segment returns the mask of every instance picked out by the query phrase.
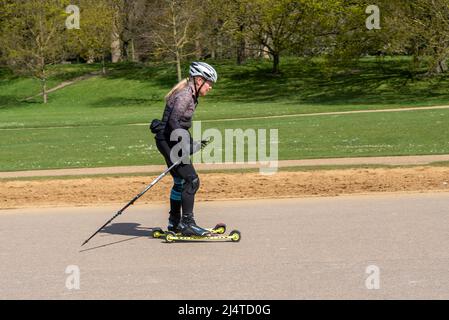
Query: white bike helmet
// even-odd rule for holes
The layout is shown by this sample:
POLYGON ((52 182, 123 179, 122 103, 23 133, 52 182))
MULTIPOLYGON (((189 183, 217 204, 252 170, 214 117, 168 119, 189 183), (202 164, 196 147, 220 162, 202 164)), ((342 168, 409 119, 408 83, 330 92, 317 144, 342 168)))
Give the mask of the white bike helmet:
POLYGON ((215 83, 217 81, 218 77, 217 73, 213 67, 206 63, 202 62, 193 62, 190 66, 190 75, 191 77, 200 76, 209 81, 211 81, 215 83))

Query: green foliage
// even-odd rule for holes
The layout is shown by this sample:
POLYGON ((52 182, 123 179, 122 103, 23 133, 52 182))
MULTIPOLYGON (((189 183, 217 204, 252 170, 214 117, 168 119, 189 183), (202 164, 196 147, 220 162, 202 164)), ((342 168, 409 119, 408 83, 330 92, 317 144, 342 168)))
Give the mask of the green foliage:
POLYGON ((2 18, 3 22, 1 37, 5 59, 10 68, 17 73, 33 76, 39 79, 42 83, 42 91, 45 103, 47 102, 46 83, 47 76, 46 71, 46 67, 51 64, 59 62, 63 59, 63 54, 64 44, 66 40, 65 27, 65 23, 66 15, 64 9, 70 3, 66 0, 31 0, 29 1, 18 1, 5 3, 3 8, 4 10, 2 18))
POLYGON ((398 29, 403 32, 402 37, 396 37, 393 43, 412 53, 417 61, 425 57, 430 57, 427 75, 433 75, 442 73, 448 71, 447 60, 449 57, 449 2, 446 0, 434 0, 430 1, 422 0, 418 0, 408 3, 402 3, 402 28, 398 29))
POLYGON ((45 1, 39 0, 33 0, 29 1, 22 1, 10 2, 4 7, 2 33, 1 37, 8 63, 16 71, 31 74, 42 80, 45 65, 59 61, 65 39, 65 16, 64 8, 69 2, 65 0, 49 0, 45 1))
POLYGON ((449 52, 449 4, 447 0, 392 1, 388 0, 331 0, 327 1, 307 0, 100 0, 80 0, 75 3, 81 8, 81 30, 64 30, 64 21, 67 16, 63 9, 71 2, 67 0, 37 0, 25 1, 3 0, 0 4, 0 63, 7 64, 17 73, 24 73, 43 79, 43 66, 56 62, 64 58, 82 58, 91 62, 111 58, 112 63, 128 57, 132 61, 176 61, 178 77, 182 77, 180 65, 188 60, 210 57, 214 59, 235 58, 240 65, 248 58, 261 58, 270 59, 273 73, 280 73, 281 56, 326 57, 329 69, 336 64, 350 66, 363 56, 409 55, 414 58, 408 69, 414 78, 421 66, 426 66, 428 77, 447 72, 449 52), (381 30, 367 30, 365 23, 369 15, 366 11, 368 5, 376 5, 380 8, 381 30))
POLYGON ((299 41, 298 34, 305 34, 305 29, 308 6, 308 2, 304 0, 299 1, 295 0, 279 0, 277 1, 261 0, 254 1, 242 0, 244 16, 247 26, 246 32, 250 38, 258 47, 258 49, 272 56, 273 60, 273 73, 279 73, 279 62, 280 56, 284 51, 293 46, 299 41))
POLYGON ((335 40, 336 45, 331 57, 335 61, 339 60, 349 62, 366 54, 387 55, 410 55, 414 57, 409 69, 413 77, 424 63, 427 67, 427 75, 434 75, 446 72, 448 68, 446 62, 449 57, 449 2, 445 0, 424 0, 408 1, 402 0, 396 1, 382 0, 372 1, 380 8, 381 22, 381 30, 368 30, 362 27, 366 16, 363 11, 366 6, 366 2, 357 0, 344 9, 345 22, 341 26, 339 33, 335 40))
POLYGON ((92 62, 99 59, 102 60, 109 53, 112 39, 111 37, 115 10, 107 0, 98 0, 94 1, 86 0, 79 1, 81 24, 80 29, 73 29, 68 31, 68 43, 69 51, 73 54, 78 54, 86 60, 92 62))

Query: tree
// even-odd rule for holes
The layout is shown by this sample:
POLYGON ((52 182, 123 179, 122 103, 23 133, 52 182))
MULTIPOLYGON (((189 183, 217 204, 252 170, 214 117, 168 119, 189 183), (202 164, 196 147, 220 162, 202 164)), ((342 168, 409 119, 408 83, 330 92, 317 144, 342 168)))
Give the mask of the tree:
POLYGON ((149 31, 145 34, 145 38, 151 41, 154 50, 153 54, 159 58, 170 57, 176 65, 178 81, 182 80, 182 74, 181 65, 184 58, 190 56, 195 55, 195 49, 186 50, 188 43, 194 46, 197 36, 191 31, 200 14, 200 3, 196 0, 160 0, 153 3, 153 13, 150 19, 149 31))
POLYGON ((244 7, 241 10, 245 24, 239 23, 247 29, 241 28, 241 34, 247 34, 256 46, 250 49, 264 51, 272 57, 273 61, 272 73, 279 73, 280 57, 282 53, 294 45, 294 41, 298 39, 298 33, 305 31, 300 28, 306 25, 310 4, 308 0, 278 0, 274 1, 268 0, 241 0, 240 5, 244 7))
POLYGON ((203 19, 204 30, 207 32, 206 38, 210 44, 211 49, 214 54, 217 49, 217 44, 225 43, 227 48, 219 48, 221 52, 226 51, 226 54, 235 57, 238 65, 242 64, 248 56, 249 38, 247 31, 248 18, 246 12, 246 1, 238 0, 213 0, 208 3, 208 14, 203 19))
POLYGON ((430 0, 400 1, 378 0, 372 2, 380 8, 381 24, 381 30, 367 30, 364 20, 369 16, 364 12, 368 4, 362 0, 353 0, 334 7, 334 16, 339 16, 341 21, 338 25, 330 51, 332 58, 345 59, 355 59, 367 54, 381 55, 413 55, 413 62, 410 67, 412 75, 423 61, 428 61, 428 69, 426 75, 430 76, 448 71, 447 60, 449 56, 449 0, 430 0))
MULTIPOLYGON (((0 2, 0 43, 3 43, 2 36, 8 31, 5 29, 7 18, 7 9, 10 4, 11 4, 12 0, 6 0, 0 2)), ((0 46, 0 66, 4 66, 6 63, 5 58, 6 60, 5 48, 2 46, 0 46)))
POLYGON ((113 27, 114 11, 113 9, 107 0, 98 0, 94 1, 88 0, 82 0, 79 2, 81 22, 80 29, 69 30, 70 43, 72 51, 76 51, 81 57, 85 58, 88 62, 92 62, 98 59, 102 61, 102 69, 104 75, 106 73, 105 64, 105 58, 110 53, 112 37, 111 31, 113 27))
POLYGON ((121 35, 123 46, 123 53, 126 59, 135 62, 139 60, 140 46, 139 41, 142 35, 146 31, 147 19, 146 13, 151 10, 151 1, 141 0, 125 0, 122 13, 123 27, 121 35))
POLYGON ((328 58, 331 63, 349 63, 369 53, 374 53, 378 52, 381 45, 380 35, 381 31, 377 30, 369 30, 366 26, 366 20, 368 16, 366 13, 367 3, 363 0, 353 0, 351 1, 337 0, 326 2, 326 3, 316 15, 316 29, 313 33, 316 40, 311 47, 314 48, 314 52, 323 54, 328 58))
MULTIPOLYGON (((399 7, 401 20, 399 22, 393 15, 387 15, 385 20, 388 27, 396 31, 388 37, 391 49, 412 54, 416 61, 426 57, 430 58, 427 75, 431 76, 448 71, 447 60, 449 57, 449 2, 446 0, 417 0, 412 2, 401 2, 399 7)), ((385 6, 389 6, 386 2, 385 6)))
POLYGON ((47 67, 51 64, 63 61, 64 45, 66 37, 65 28, 65 21, 67 17, 65 9, 69 3, 65 0, 29 0, 27 1, 21 1, 7 2, 4 7, 3 20, 2 44, 7 63, 11 69, 16 72, 34 76, 41 81, 42 94, 44 103, 48 102, 47 87, 47 78, 48 76, 47 67))
POLYGON ((110 52, 111 50, 111 62, 114 63, 120 62, 122 59, 122 44, 121 35, 123 31, 123 15, 125 3, 125 0, 107 0, 112 10, 113 14, 112 13, 113 21, 112 26, 110 31, 111 35, 110 52))

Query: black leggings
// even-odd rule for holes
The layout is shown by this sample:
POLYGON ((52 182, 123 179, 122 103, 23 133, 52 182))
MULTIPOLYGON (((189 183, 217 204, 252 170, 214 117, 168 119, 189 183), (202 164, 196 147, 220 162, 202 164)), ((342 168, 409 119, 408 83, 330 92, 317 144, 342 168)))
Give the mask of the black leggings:
MULTIPOLYGON (((200 184, 199 178, 192 164, 181 164, 169 171, 174 179, 174 185, 171 194, 171 201, 172 207, 174 201, 180 200, 182 204, 182 211, 183 215, 193 215, 194 200, 196 192, 199 188, 200 184), (180 183, 182 185, 181 198, 179 200, 180 183)), ((159 151, 163 156, 168 167, 174 164, 173 163, 170 158, 170 153, 171 149, 166 140, 162 140, 156 139, 156 145, 159 151)), ((171 212, 173 212, 174 208, 172 208, 171 212)))

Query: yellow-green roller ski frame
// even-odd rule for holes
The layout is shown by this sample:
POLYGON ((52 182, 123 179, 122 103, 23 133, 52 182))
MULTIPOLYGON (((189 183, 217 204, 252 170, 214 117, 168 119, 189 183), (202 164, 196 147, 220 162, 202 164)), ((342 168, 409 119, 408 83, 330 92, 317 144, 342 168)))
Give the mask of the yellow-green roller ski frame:
POLYGON ((237 230, 232 230, 229 235, 222 235, 214 234, 207 236, 184 236, 171 232, 167 232, 165 238, 166 242, 170 243, 178 241, 190 241, 194 242, 195 241, 199 242, 210 241, 214 241, 221 242, 226 241, 239 242, 241 239, 241 233, 237 230))
MULTIPOLYGON (((207 230, 213 234, 216 235, 220 235, 225 233, 226 231, 226 225, 221 223, 219 224, 218 224, 213 228, 205 229, 207 230)), ((157 228, 153 230, 152 235, 153 238, 161 238, 165 237, 167 232, 159 228, 157 228)), ((179 233, 175 234, 178 235, 182 235, 179 233)))

